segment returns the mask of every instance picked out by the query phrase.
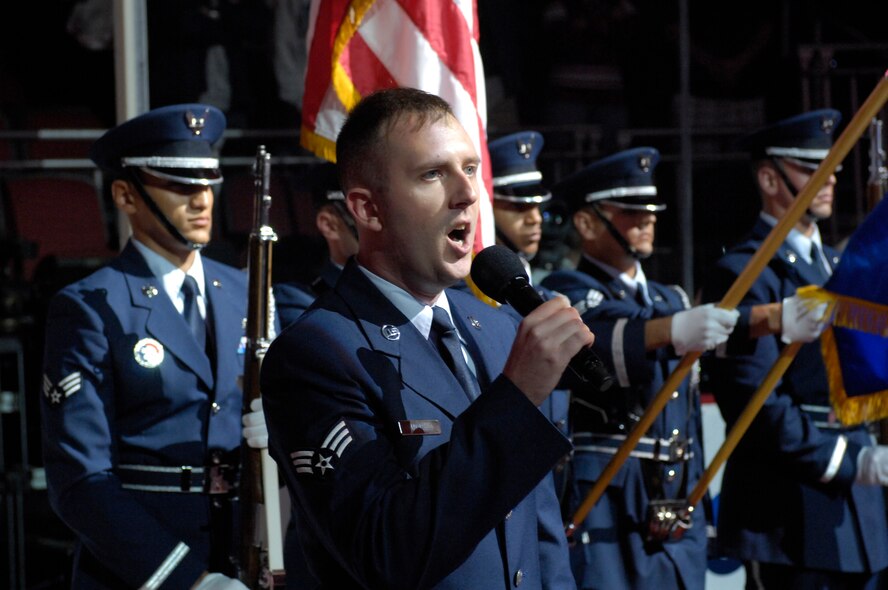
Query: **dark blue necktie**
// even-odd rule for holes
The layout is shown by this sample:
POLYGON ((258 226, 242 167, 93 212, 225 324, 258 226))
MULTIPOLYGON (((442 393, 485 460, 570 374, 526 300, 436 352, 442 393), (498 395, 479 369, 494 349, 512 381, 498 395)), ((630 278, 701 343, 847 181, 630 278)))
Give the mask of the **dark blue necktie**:
POLYGON ((479 393, 479 386, 477 380, 470 370, 465 360, 459 338, 455 328, 447 312, 441 307, 433 306, 433 321, 430 333, 430 339, 460 383, 470 401, 475 399, 479 393))
POLYGON ((199 294, 199 288, 194 277, 187 275, 182 286, 182 291, 184 298, 183 316, 188 324, 200 348, 204 350, 206 343, 206 326, 204 320, 201 315, 197 302, 197 298, 199 294))
POLYGON ((830 275, 827 269, 826 263, 820 250, 816 243, 812 242, 810 256, 811 254, 812 265, 822 278, 824 283, 826 282, 830 275))

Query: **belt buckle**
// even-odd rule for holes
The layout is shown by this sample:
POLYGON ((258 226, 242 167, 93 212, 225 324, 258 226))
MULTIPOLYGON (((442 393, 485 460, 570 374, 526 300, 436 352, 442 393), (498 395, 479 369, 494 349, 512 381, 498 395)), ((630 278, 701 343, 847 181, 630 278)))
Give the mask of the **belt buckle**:
POLYGON ((680 436, 673 436, 666 440, 662 439, 657 439, 655 458, 658 460, 674 463, 688 460, 688 454, 689 442, 687 438, 680 436))
POLYGON ((683 437, 672 437, 669 449, 670 462, 684 461, 688 459, 688 454, 689 442, 687 438, 683 437))
POLYGON ((180 467, 180 488, 182 492, 189 492, 191 488, 192 484, 192 467, 190 466, 184 465, 180 467))

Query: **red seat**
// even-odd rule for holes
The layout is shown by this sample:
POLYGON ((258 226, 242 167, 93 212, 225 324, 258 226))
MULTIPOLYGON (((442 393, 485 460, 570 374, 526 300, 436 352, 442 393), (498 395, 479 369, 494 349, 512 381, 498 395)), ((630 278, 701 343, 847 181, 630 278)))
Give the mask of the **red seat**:
POLYGON ((43 176, 9 178, 5 180, 5 194, 12 234, 20 240, 34 243, 37 247, 36 257, 23 261, 23 280, 30 281, 39 262, 51 255, 59 259, 105 259, 117 254, 109 245, 106 219, 98 192, 94 184, 83 177, 43 176))

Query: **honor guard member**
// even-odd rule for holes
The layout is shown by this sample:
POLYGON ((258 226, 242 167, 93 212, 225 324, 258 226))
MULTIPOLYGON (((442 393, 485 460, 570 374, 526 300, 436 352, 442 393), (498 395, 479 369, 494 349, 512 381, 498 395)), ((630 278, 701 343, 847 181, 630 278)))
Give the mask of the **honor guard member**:
MULTIPOLYGON (((653 176, 660 154, 653 148, 642 147, 613 154, 568 177, 553 187, 555 197, 566 200, 573 213, 572 221, 581 241, 582 257, 576 270, 554 271, 543 280, 544 286, 568 296, 596 337, 594 349, 615 377, 619 386, 595 395, 572 396, 570 423, 574 447, 565 510, 573 514, 685 352, 709 350, 725 340, 736 322, 736 312, 708 307, 692 307, 682 287, 662 284, 646 278, 641 262, 653 253, 657 215, 666 205, 659 199, 653 176)), ((653 526, 663 514, 685 508, 686 497, 703 472, 700 405, 696 373, 684 381, 631 453, 601 499, 574 533, 571 561, 580 589, 703 589, 707 560, 707 537, 705 511, 697 505, 690 518, 676 520, 672 532, 653 526)))
MULTIPOLYGON (((819 342, 823 308, 809 309, 794 296, 799 286, 824 284, 838 260, 838 252, 823 243, 817 223, 832 216, 836 176, 832 174, 739 304, 740 321, 724 348, 702 362, 706 390, 713 393, 728 427, 732 427, 787 342, 805 342, 775 390, 771 393, 726 464, 721 487, 718 532, 720 552, 745 562, 749 588, 885 588, 886 580, 879 581, 876 573, 888 567, 888 532, 883 494, 873 473, 874 445, 865 425, 842 427, 831 411, 828 385, 819 342)), ((829 109, 809 112, 780 121, 741 138, 740 144, 751 156, 753 178, 762 203, 761 214, 750 232, 720 259, 703 284, 703 300, 720 300, 829 152, 840 117, 839 112, 829 109)), ((881 474, 888 474, 888 462, 882 463, 881 474)), ((876 454, 886 462, 883 450, 876 454)))
POLYGON ((561 297, 543 303, 517 325, 517 320, 464 292, 449 288, 470 273, 479 207, 479 157, 472 142, 443 98, 404 87, 381 90, 362 99, 349 115, 335 143, 341 184, 359 233, 360 249, 346 264, 337 283, 273 341, 263 361, 261 382, 272 453, 283 471, 297 511, 297 525, 309 565, 323 588, 448 589, 459 588, 557 590, 576 588, 569 570, 566 540, 549 471, 571 446, 537 408, 557 384, 571 357, 594 339, 577 314, 561 297))
POLYGON ((284 327, 288 326, 313 302, 315 298, 333 287, 348 259, 358 251, 358 241, 354 220, 345 205, 344 195, 340 189, 336 164, 327 162, 313 170, 311 181, 312 185, 311 191, 315 213, 315 226, 326 243, 327 254, 316 277, 308 284, 295 281, 281 282, 274 286, 276 309, 284 327))
MULTIPOLYGON (((496 242, 518 254, 528 276, 532 280, 531 261, 539 250, 542 237, 543 218, 540 207, 552 201, 551 191, 543 184, 543 174, 537 167, 537 160, 544 144, 543 136, 535 131, 523 131, 495 139, 488 144, 491 164, 493 191, 493 208, 496 242)), ((554 391, 540 408, 563 433, 567 434, 568 391, 559 389, 554 391)), ((557 492, 561 495, 563 485, 564 463, 559 463, 554 472, 557 492)), ((543 299, 549 299, 554 294, 537 286, 543 299)), ((504 308, 513 311, 509 305, 504 308)))
POLYGON ((237 382, 242 373, 247 277, 242 271, 200 256, 211 236, 214 192, 223 179, 213 147, 225 129, 225 116, 215 107, 184 103, 155 109, 113 128, 96 141, 89 156, 107 175, 114 204, 129 220, 133 236, 116 259, 93 274, 62 289, 50 302, 47 321, 42 404, 43 447, 51 506, 77 536, 72 588, 236 589, 245 587, 232 577, 230 557, 238 534, 232 522, 234 487, 242 435, 242 392, 237 382))
POLYGON ((535 131, 523 131, 493 140, 488 145, 491 164, 493 191, 493 207, 496 241, 517 253, 521 259, 529 278, 531 274, 530 260, 538 253, 541 240, 543 218, 539 206, 551 200, 551 192, 542 184, 543 176, 535 165, 544 143, 542 135, 535 131))

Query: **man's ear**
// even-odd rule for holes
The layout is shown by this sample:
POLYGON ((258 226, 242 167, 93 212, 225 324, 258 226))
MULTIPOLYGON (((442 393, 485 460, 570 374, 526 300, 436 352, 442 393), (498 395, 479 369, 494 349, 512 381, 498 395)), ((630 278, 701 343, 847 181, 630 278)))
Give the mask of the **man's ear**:
POLYGON ((128 215, 135 213, 137 208, 136 203, 138 198, 135 189, 131 183, 122 179, 118 179, 113 181, 110 188, 112 200, 117 208, 124 213, 128 215))
POLYGON ((780 180, 775 169, 770 166, 762 165, 756 171, 756 178, 761 192, 770 196, 775 195, 779 190, 779 186, 780 180))
POLYGON ((575 229, 583 241, 594 240, 598 235, 598 227, 599 223, 593 212, 587 209, 582 209, 574 213, 573 218, 573 222, 575 229))
POLYGON ((332 211, 330 206, 326 205, 319 210, 316 216, 316 226, 320 234, 327 240, 337 237, 340 224, 343 223, 339 215, 332 211))
POLYGON ((352 188, 346 195, 346 206, 359 227, 364 227, 373 231, 379 231, 382 227, 382 221, 379 212, 379 207, 373 194, 369 189, 363 188, 352 188))

